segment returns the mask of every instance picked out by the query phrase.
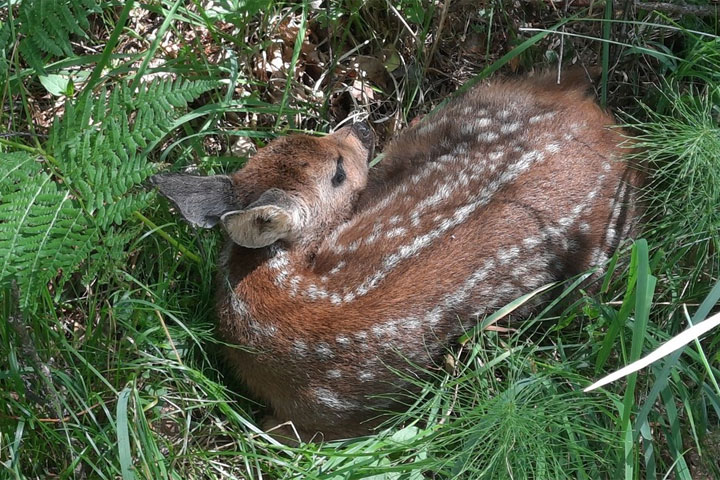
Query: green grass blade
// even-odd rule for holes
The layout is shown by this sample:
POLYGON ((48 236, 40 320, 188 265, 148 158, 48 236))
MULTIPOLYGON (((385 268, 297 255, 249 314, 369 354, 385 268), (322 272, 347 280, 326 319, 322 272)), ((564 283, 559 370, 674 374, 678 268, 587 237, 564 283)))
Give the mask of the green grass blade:
POLYGON ((120 393, 118 397, 116 424, 117 431, 118 453, 122 476, 123 480, 134 480, 134 476, 131 451, 128 424, 128 401, 131 391, 130 387, 126 387, 120 393))
POLYGON ((163 39, 167 30, 173 23, 175 19, 175 14, 179 6, 184 3, 182 0, 176 0, 169 11, 165 15, 163 22, 155 34, 155 38, 145 54, 144 58, 134 77, 131 87, 133 90, 137 88, 149 64, 153 59, 156 51, 163 39))
POLYGON ((281 121, 282 115, 286 107, 294 79, 294 74, 305 37, 307 28, 307 18, 308 2, 304 1, 302 5, 302 16, 294 46, 289 68, 288 70, 286 83, 275 124, 275 129, 278 129, 281 121))
POLYGON ((610 50, 610 39, 612 30, 613 8, 613 1, 605 1, 604 19, 605 21, 602 25, 602 40, 601 63, 602 71, 600 83, 601 94, 600 95, 600 102, 602 107, 607 107, 608 85, 610 50))
MULTIPOLYGON (((641 356, 646 334, 649 317, 649 312, 656 280, 649 272, 649 259, 647 242, 642 239, 635 242, 634 249, 637 260, 637 291, 635 297, 635 315, 630 356, 630 361, 635 361, 641 356)), ((624 433, 625 463, 625 480, 630 480, 634 479, 635 459, 634 436, 630 419, 635 403, 635 391, 637 379, 637 373, 633 373, 628 378, 623 403, 621 422, 624 433)))
POLYGON ((116 25, 105 46, 98 62, 91 74, 83 90, 79 103, 82 103, 82 99, 86 99, 94 87, 99 83, 103 71, 110 60, 113 50, 117 44, 130 14, 134 6, 134 0, 129 0, 123 5, 123 9, 118 17, 116 25))

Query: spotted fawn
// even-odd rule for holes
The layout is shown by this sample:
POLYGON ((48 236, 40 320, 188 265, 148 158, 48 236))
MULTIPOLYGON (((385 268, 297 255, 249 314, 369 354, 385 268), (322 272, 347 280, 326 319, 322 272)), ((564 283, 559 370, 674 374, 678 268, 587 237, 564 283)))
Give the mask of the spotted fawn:
POLYGON ((498 81, 474 88, 398 136, 386 147, 381 165, 369 170, 368 163, 373 155, 374 135, 366 123, 350 125, 322 138, 297 134, 276 140, 260 150, 240 171, 228 176, 156 175, 152 181, 192 225, 209 228, 221 223, 229 238, 219 260, 217 304, 217 336, 230 345, 223 351, 230 369, 273 411, 268 424, 292 421, 303 440, 321 432, 326 440, 366 434, 377 421, 378 411, 400 408, 391 398, 408 387, 393 370, 433 367, 451 342, 483 317, 524 294, 550 282, 560 281, 602 263, 632 233, 638 214, 633 205, 640 175, 623 160, 622 134, 611 118, 588 97, 581 81, 556 85, 547 79, 498 81))

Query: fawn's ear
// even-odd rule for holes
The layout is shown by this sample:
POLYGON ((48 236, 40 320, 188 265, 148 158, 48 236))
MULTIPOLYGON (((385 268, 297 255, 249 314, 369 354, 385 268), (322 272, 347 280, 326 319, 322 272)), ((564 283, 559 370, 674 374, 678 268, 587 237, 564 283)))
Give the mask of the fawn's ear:
POLYGON ((271 188, 263 193, 259 198, 245 209, 226 213, 221 218, 223 224, 232 240, 238 245, 251 248, 258 248, 270 245, 278 240, 293 240, 302 227, 301 212, 296 200, 282 190, 275 188, 271 188))
POLYGON ((198 176, 183 174, 156 174, 149 179, 151 183, 178 208, 183 218, 195 227, 211 228, 219 222, 222 215, 230 211, 237 210, 240 206, 235 194, 232 183, 229 177, 223 175, 209 176, 198 176))

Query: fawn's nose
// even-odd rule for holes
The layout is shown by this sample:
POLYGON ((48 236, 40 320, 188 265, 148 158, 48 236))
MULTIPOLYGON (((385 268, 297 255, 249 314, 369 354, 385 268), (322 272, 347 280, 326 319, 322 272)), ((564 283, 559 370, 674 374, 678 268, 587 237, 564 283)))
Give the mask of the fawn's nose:
POLYGON ((374 134, 367 121, 363 121, 355 123, 351 126, 351 130, 355 135, 368 150, 372 152, 374 145, 374 134))

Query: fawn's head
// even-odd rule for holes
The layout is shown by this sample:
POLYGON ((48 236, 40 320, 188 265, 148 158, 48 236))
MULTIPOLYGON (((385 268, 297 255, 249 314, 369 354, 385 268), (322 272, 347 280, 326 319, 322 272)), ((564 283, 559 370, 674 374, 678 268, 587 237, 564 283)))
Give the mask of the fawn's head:
POLYGON ((321 138, 302 135, 295 135, 277 139, 258 151, 243 169, 231 175, 201 176, 178 174, 161 174, 153 176, 151 180, 161 193, 175 204, 184 218, 194 226, 210 228, 221 222, 235 243, 244 247, 257 248, 267 246, 277 241, 309 243, 320 237, 351 214, 359 194, 367 183, 368 163, 373 154, 374 135, 366 123, 358 123, 321 138))

